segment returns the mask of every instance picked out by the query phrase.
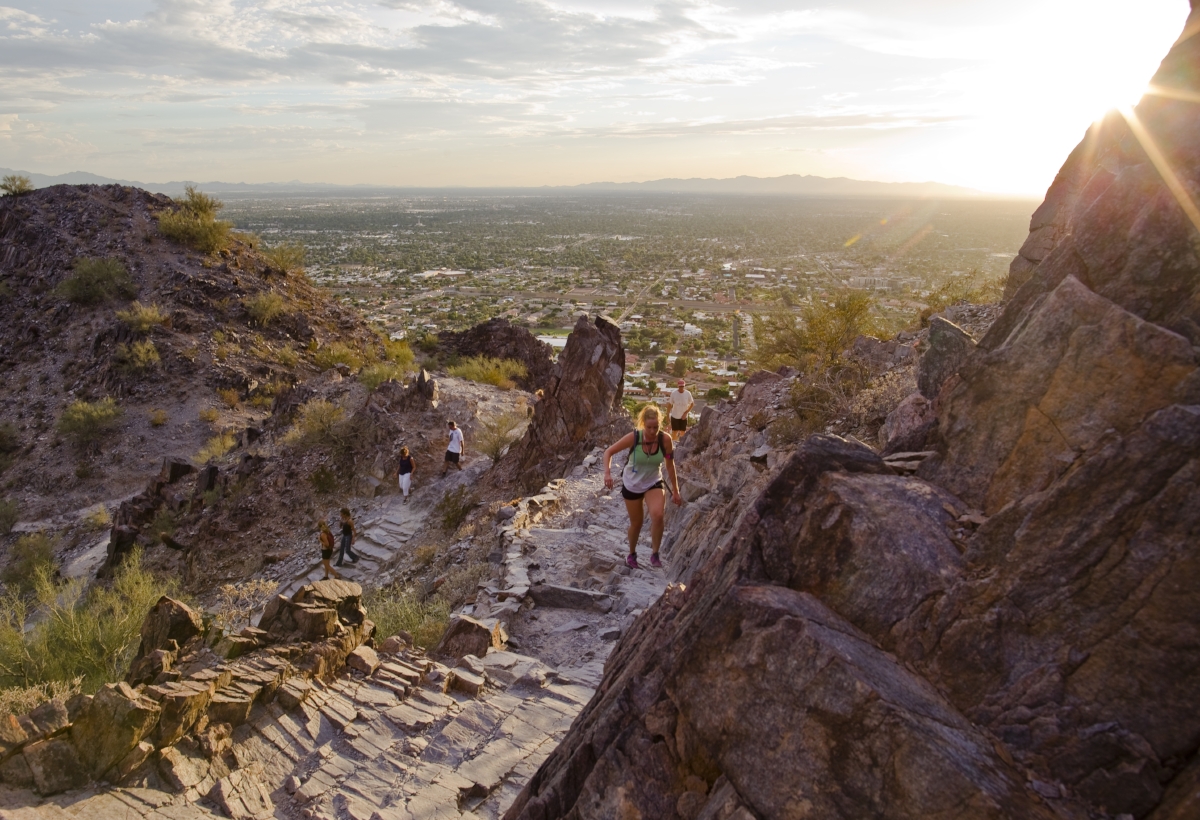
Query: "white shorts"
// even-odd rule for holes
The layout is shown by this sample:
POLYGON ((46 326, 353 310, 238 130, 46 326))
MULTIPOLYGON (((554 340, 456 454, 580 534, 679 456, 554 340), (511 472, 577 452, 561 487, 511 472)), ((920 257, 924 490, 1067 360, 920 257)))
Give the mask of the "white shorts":
POLYGON ((409 474, 403 474, 399 476, 399 486, 404 496, 408 496, 410 491, 412 474, 408 473, 409 474))

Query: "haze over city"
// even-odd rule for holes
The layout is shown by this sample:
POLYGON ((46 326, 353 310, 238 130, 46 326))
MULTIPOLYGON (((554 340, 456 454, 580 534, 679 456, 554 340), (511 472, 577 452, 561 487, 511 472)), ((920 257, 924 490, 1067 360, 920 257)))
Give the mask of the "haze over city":
POLYGON ((649 6, 622 1, 463 0, 431 3, 276 0, 254 3, 232 0, 10 0, 0 11, 0 165, 48 175, 80 170, 117 178, 403 185, 537 186, 682 177, 807 174, 887 181, 938 181, 1006 195, 1039 195, 1089 123, 1110 107, 1135 103, 1187 14, 1186 0, 1148 0, 1135 8, 1113 2, 905 2, 671 2, 649 6))

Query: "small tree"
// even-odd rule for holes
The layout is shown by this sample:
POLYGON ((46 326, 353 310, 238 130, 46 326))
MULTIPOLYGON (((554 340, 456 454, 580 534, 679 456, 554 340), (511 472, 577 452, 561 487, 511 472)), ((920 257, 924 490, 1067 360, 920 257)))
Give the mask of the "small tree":
POLYGON ((17 196, 29 193, 33 191, 34 187, 29 177, 22 175, 17 175, 13 174, 4 176, 0 183, 0 191, 9 196, 17 196))
POLYGON ((666 355, 660 355, 654 360, 653 367, 655 372, 665 373, 668 372, 668 360, 666 355))
POLYGON ((691 360, 682 356, 678 356, 675 361, 672 368, 672 373, 678 377, 683 377, 692 369, 693 365, 691 360))

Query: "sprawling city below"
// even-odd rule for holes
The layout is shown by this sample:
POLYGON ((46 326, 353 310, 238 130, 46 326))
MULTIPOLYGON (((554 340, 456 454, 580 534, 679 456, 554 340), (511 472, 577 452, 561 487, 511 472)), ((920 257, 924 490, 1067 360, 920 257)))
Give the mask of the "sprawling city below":
POLYGON ((917 200, 666 194, 469 193, 448 191, 407 196, 337 197, 309 193, 275 198, 226 197, 224 214, 241 230, 259 235, 265 245, 303 244, 309 276, 382 326, 392 337, 418 342, 442 331, 458 330, 501 315, 559 347, 580 313, 605 314, 620 322, 629 355, 626 387, 631 393, 662 388, 662 370, 674 371, 677 356, 688 358, 687 376, 703 390, 736 387, 754 338, 753 314, 802 311, 811 301, 848 288, 872 293, 880 319, 897 328, 917 315, 930 295, 958 280, 998 282, 1026 235, 1031 202, 1020 200, 917 200))

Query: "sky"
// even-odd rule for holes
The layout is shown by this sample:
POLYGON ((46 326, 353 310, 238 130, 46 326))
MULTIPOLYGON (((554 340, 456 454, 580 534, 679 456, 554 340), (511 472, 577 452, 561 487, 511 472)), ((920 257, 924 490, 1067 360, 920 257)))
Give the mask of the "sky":
POLYGON ((1188 0, 986 0, 750 0, 638 2, 631 0, 256 0, 0 0, 0 166, 50 174, 79 170, 141 181, 310 182, 428 186, 564 185, 598 181, 807 174, 887 181, 939 181, 1002 194, 1040 196, 1089 124, 1111 107, 1134 103, 1187 19, 1188 0))

